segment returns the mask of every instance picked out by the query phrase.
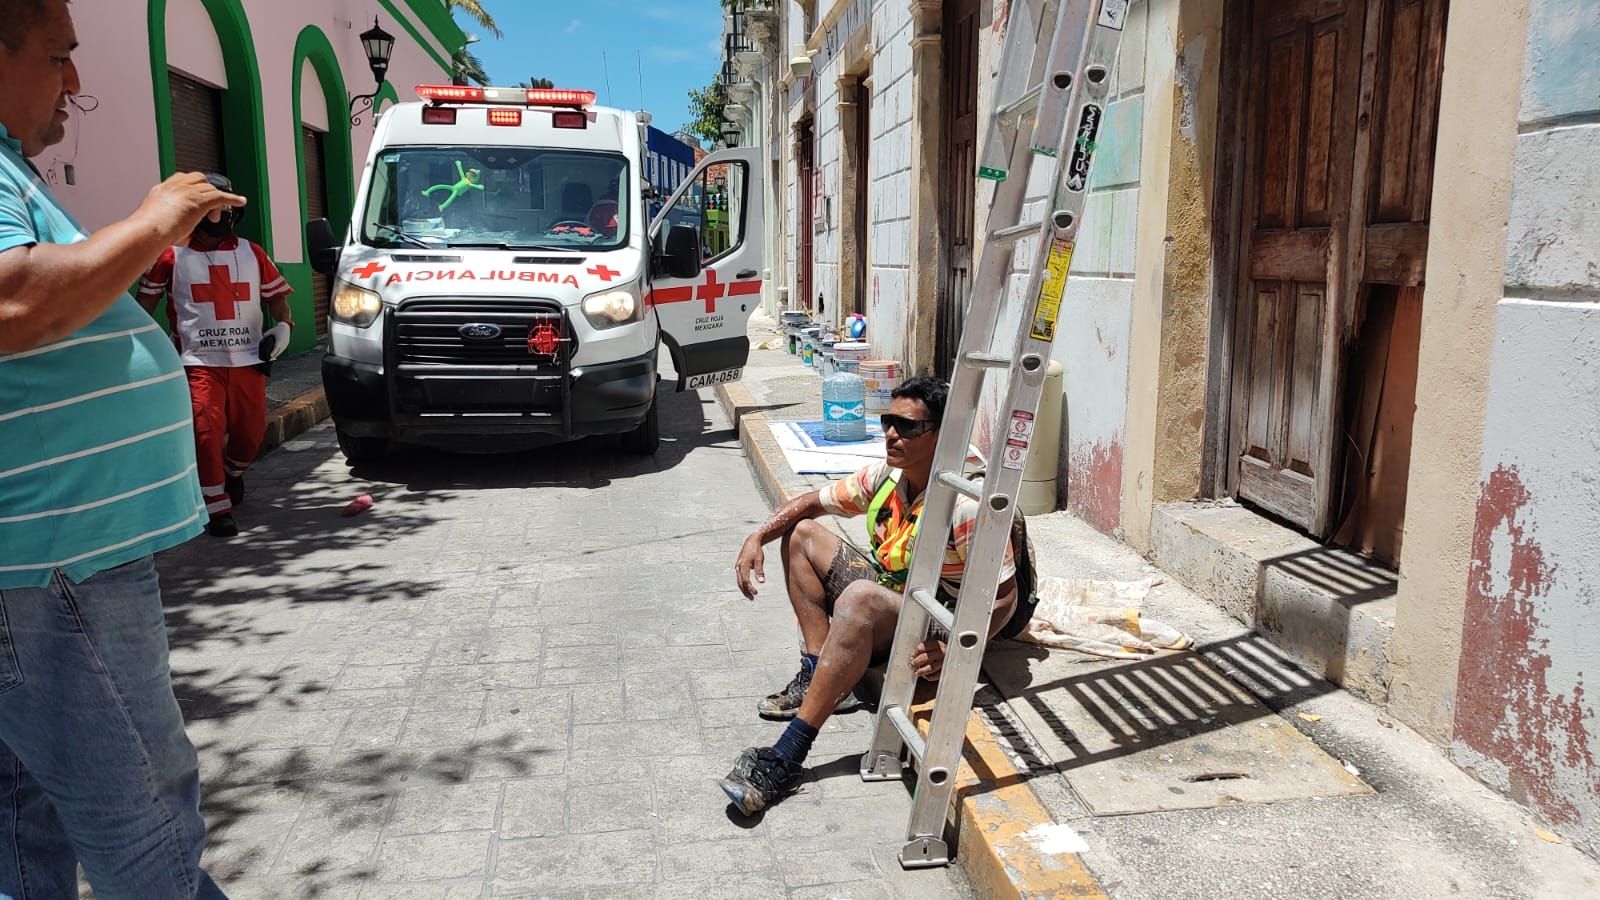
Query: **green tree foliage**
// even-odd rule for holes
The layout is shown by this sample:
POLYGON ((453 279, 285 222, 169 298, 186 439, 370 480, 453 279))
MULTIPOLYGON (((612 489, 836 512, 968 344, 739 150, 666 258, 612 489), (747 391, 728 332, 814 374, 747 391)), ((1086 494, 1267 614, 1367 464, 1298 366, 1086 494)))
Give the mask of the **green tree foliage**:
POLYGON ((697 137, 713 143, 720 140, 724 124, 723 114, 727 101, 726 90, 718 74, 704 89, 692 89, 688 90, 690 120, 683 129, 697 137))
POLYGON ((458 10, 474 21, 484 30, 496 38, 502 38, 503 34, 492 16, 485 8, 481 0, 445 0, 444 4, 447 11, 453 14, 458 10))
POLYGON ((480 59, 464 46, 452 54, 452 81, 456 84, 462 84, 475 83, 481 85, 486 85, 490 82, 480 59))
POLYGON ((548 89, 556 87, 554 83, 551 79, 545 78, 532 78, 527 81, 519 82, 517 87, 526 89, 541 88, 548 89))

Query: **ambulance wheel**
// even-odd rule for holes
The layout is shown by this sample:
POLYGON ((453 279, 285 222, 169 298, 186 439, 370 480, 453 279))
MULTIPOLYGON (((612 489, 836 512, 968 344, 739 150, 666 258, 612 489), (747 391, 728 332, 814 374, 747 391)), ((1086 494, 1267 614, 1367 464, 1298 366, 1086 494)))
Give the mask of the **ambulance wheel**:
POLYGON ((658 402, 653 399, 647 411, 645 419, 635 430, 624 435, 623 440, 624 449, 630 452, 648 456, 656 452, 660 443, 658 411, 658 402))
POLYGON ((353 436, 340 429, 336 429, 337 440, 341 451, 350 464, 359 464, 378 461, 386 455, 389 442, 385 437, 367 437, 353 436))

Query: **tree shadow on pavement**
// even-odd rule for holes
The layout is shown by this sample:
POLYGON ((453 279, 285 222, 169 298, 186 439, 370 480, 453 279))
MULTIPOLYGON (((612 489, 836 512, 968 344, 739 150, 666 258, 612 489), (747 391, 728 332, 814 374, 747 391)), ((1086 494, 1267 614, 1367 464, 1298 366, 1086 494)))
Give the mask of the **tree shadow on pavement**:
POLYGON ((495 638, 488 613, 500 591, 519 592, 518 574, 494 563, 528 554, 531 535, 497 528, 492 516, 465 521, 449 501, 463 493, 523 488, 594 488, 678 466, 695 449, 725 445, 738 452, 731 430, 711 425, 700 394, 662 394, 662 446, 654 457, 633 457, 598 439, 504 456, 465 456, 405 449, 379 466, 347 469, 327 426, 301 435, 256 464, 247 475, 249 495, 236 514, 243 532, 233 540, 201 536, 158 557, 171 647, 174 690, 200 756, 208 840, 205 865, 220 882, 263 879, 297 897, 349 894, 354 882, 373 879, 379 839, 403 790, 466 784, 474 778, 544 775, 564 765, 565 733, 547 734, 548 711, 528 702, 501 710, 493 728, 487 719, 494 687, 532 688, 535 679, 514 671, 492 686, 431 680, 438 674, 477 676, 476 655, 495 638), (373 507, 355 516, 340 515, 362 492, 374 496, 373 507), (451 704, 460 703, 465 722, 484 724, 451 731, 451 704))

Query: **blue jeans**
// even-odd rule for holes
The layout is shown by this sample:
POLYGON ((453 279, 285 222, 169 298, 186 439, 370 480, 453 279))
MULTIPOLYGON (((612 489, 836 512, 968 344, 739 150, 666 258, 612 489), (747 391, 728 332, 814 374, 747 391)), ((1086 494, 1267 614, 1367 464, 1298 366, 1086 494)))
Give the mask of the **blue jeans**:
POLYGON ((167 635, 153 559, 146 557, 73 584, 58 571, 48 587, 0 590, 0 893, 21 900, 67 900, 78 896, 76 866, 80 863, 99 900, 225 897, 199 866, 204 839, 196 752, 186 735, 170 678, 167 635))

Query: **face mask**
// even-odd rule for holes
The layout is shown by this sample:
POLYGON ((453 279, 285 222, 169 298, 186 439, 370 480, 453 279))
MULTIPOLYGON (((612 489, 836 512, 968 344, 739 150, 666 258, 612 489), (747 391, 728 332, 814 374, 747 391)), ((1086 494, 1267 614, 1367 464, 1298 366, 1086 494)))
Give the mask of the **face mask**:
POLYGON ((231 218, 225 212, 222 219, 214 222, 207 218, 201 220, 197 227, 197 231, 208 237, 219 240, 224 239, 233 235, 233 228, 231 218))

